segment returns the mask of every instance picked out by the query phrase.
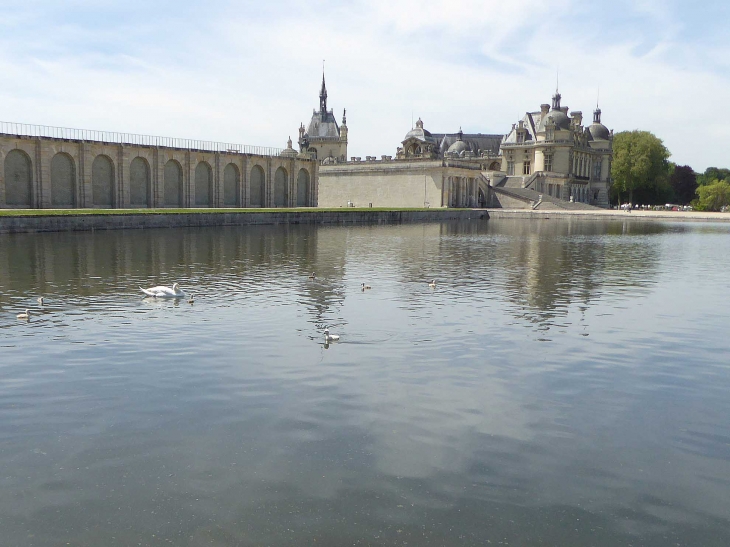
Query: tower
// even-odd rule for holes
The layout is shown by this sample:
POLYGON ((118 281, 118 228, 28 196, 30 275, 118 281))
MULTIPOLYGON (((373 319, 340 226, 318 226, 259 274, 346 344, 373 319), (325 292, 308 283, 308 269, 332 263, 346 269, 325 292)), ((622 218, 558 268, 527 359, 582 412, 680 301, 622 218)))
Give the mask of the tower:
POLYGON ((342 161, 346 161, 347 154, 348 132, 346 121, 346 111, 343 112, 342 124, 340 128, 335 118, 333 110, 328 110, 327 100, 328 96, 324 71, 319 95, 319 110, 314 112, 306 131, 303 123, 299 129, 299 143, 300 151, 309 154, 326 163, 342 161))

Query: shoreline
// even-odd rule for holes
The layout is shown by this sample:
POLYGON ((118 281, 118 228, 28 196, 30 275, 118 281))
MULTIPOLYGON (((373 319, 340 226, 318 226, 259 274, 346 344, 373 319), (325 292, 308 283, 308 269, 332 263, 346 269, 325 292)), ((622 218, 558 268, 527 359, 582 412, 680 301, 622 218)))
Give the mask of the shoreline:
POLYGON ((0 234, 135 229, 197 227, 296 224, 324 224, 335 225, 358 224, 387 224, 437 222, 460 220, 488 220, 488 215, 485 209, 409 209, 341 208, 333 209, 301 208, 297 209, 224 209, 126 210, 118 209, 106 210, 1 210, 0 215, 0 234))
POLYGON ((507 218, 516 219, 542 219, 554 217, 569 218, 577 218, 585 220, 652 220, 668 222, 730 222, 730 213, 690 211, 683 212, 679 211, 648 211, 634 210, 630 213, 614 209, 580 210, 560 210, 540 209, 536 210, 514 209, 487 209, 490 219, 503 219, 507 218))
POLYGON ((356 208, 298 208, 290 209, 114 209, 107 210, 83 209, 68 209, 0 210, 0 234, 128 229, 294 224, 388 224, 449 221, 456 220, 519 219, 530 220, 558 218, 573 218, 583 220, 601 220, 683 222, 730 222, 730 213, 662 211, 636 211, 628 212, 616 210, 559 210, 422 208, 418 209, 356 208))

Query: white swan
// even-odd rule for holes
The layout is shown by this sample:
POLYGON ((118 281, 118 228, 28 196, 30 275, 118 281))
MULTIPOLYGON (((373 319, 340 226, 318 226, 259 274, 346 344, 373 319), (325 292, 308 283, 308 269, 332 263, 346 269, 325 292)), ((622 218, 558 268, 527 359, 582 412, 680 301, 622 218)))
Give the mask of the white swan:
POLYGON ((43 306, 44 304, 44 297, 40 296, 42 297, 38 297, 37 300, 40 306, 43 306))
POLYGON ((436 282, 434 278, 430 284, 429 282, 429 287, 431 288, 435 288, 436 286, 436 282))
POLYGON ((340 339, 340 335, 330 334, 329 329, 325 329, 324 332, 326 342, 337 341, 340 339))
POLYGON ((147 289, 139 288, 146 296, 157 298, 183 298, 186 296, 185 292, 179 289, 178 283, 174 283, 172 287, 162 286, 158 286, 147 289))
POLYGON ((30 310, 28 309, 26 309, 24 313, 21 313, 17 315, 17 319, 24 320, 28 320, 30 317, 30 310))
POLYGON ((362 283, 361 288, 362 291, 371 289, 371 286, 367 285, 364 283, 362 283))

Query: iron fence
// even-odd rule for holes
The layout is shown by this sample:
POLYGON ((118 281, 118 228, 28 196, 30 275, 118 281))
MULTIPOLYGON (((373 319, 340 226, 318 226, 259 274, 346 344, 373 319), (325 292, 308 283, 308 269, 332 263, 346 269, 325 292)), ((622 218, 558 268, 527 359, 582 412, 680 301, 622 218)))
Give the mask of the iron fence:
POLYGON ((0 121, 0 134, 41 138, 49 138, 65 140, 84 141, 141 146, 160 147, 227 153, 234 153, 267 156, 278 156, 284 149, 280 148, 256 146, 220 142, 136 134, 38 125, 0 121))

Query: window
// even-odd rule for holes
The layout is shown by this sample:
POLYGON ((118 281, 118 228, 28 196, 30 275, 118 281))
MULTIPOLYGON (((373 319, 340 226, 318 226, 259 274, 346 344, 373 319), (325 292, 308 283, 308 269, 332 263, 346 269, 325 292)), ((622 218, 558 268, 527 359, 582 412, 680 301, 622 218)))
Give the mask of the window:
POLYGON ((507 174, 508 176, 512 176, 514 175, 515 167, 514 161, 508 161, 507 164, 507 174))
POLYGON ((548 195, 552 196, 553 194, 553 184, 548 184, 548 195))
POLYGON ((602 163, 601 161, 597 161, 594 165, 594 179, 596 180, 601 180, 602 163))
POLYGON ((546 155, 544 159, 544 171, 549 172, 553 171, 552 170, 552 159, 553 161, 552 155, 546 155))
POLYGON ((557 198, 561 198, 561 187, 560 185, 556 185, 556 191, 555 195, 557 198))
POLYGON ((546 140, 553 140, 554 138, 554 129, 552 128, 547 128, 546 131, 546 140))
POLYGON ((522 143, 524 142, 524 133, 520 132, 518 132, 517 137, 517 143, 521 144, 522 143))
POLYGON ((523 175, 530 175, 531 173, 531 162, 529 161, 525 161, 523 164, 523 175))

